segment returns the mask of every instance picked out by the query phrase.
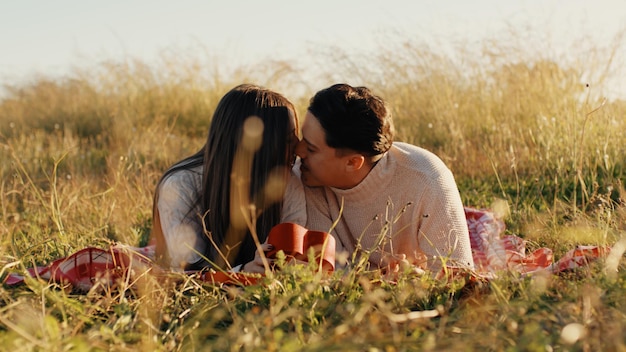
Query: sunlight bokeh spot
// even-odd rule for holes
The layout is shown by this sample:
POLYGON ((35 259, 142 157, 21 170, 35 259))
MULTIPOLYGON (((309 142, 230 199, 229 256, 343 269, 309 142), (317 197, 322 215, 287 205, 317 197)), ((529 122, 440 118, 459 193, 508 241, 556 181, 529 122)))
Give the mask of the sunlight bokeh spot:
POLYGON ((509 217, 510 213, 510 209, 509 205, 507 201, 503 199, 497 199, 492 203, 491 208, 494 213, 498 218, 505 219, 509 217))
POLYGON ((542 294, 543 293, 548 289, 550 282, 550 277, 548 273, 543 274, 541 273, 532 276, 531 286, 532 292, 538 295, 542 294))
POLYGON ((263 121, 259 117, 255 116, 251 116, 244 122, 243 131, 243 136, 242 145, 246 150, 255 151, 259 148, 262 142, 262 138, 264 126, 263 121))
POLYGON ((573 344, 575 343, 584 336, 585 330, 584 326, 578 323, 570 323, 564 327, 561 333, 561 338, 565 343, 569 344, 573 344))
POLYGON ((621 239, 614 244, 606 259, 605 264, 605 269, 607 277, 613 280, 616 279, 618 271, 618 267, 626 249, 626 237, 622 237, 621 239))

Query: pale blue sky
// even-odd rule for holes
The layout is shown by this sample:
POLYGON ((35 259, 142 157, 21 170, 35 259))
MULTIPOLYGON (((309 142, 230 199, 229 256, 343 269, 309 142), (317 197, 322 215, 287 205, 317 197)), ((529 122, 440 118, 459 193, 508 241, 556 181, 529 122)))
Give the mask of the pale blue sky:
POLYGON ((82 0, 3 0, 0 7, 0 84, 14 84, 36 73, 61 74, 73 65, 89 65, 101 59, 131 57, 149 61, 159 56, 159 51, 172 47, 201 48, 233 65, 242 65, 267 58, 301 61, 306 60, 305 49, 315 45, 336 45, 357 50, 377 46, 377 33, 396 31, 425 38, 431 36, 478 41, 486 35, 493 35, 508 25, 534 24, 542 27, 554 38, 562 38, 565 44, 583 32, 597 37, 599 41, 607 41, 626 26, 626 0, 531 0, 525 1, 503 0, 443 0, 439 1, 413 0, 368 1, 364 0, 318 0, 314 1, 276 0, 255 1, 233 0, 181 0, 177 1, 149 0, 110 0, 104 1, 82 0))

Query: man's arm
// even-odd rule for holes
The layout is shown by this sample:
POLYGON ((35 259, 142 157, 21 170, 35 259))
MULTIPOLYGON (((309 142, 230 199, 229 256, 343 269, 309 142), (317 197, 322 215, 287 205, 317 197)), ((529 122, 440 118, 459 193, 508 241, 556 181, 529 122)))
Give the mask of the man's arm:
POLYGON ((442 265, 459 266, 474 268, 474 263, 472 255, 468 228, 464 210, 458 189, 453 176, 451 172, 447 171, 431 181, 430 185, 425 191, 422 201, 423 216, 418 235, 419 246, 429 259, 428 266, 432 271, 438 271, 442 265))

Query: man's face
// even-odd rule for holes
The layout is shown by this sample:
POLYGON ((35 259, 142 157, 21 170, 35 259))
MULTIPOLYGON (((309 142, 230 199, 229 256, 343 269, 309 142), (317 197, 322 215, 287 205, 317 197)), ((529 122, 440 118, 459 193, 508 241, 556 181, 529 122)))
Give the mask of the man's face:
POLYGON ((329 147, 326 143, 325 134, 324 130, 315 116, 307 111, 302 128, 302 140, 299 144, 296 150, 297 155, 301 158, 301 164, 300 168, 302 176, 302 180, 305 185, 313 187, 318 186, 327 186, 341 188, 345 187, 347 156, 341 156, 335 148, 329 147))

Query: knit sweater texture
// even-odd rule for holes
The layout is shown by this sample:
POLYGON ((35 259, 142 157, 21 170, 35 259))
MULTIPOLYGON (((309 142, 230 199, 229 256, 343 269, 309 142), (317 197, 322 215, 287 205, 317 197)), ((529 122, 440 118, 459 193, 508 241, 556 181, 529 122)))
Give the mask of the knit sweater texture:
POLYGON ((460 195, 452 173, 435 154, 417 146, 395 141, 391 148, 377 163, 362 182, 350 189, 340 189, 329 187, 304 187, 307 205, 307 227, 312 230, 330 231, 335 221, 337 222, 331 233, 337 240, 336 253, 344 252, 343 256, 350 261, 354 252, 357 256, 368 255, 369 264, 375 268, 386 268, 391 258, 403 254, 412 265, 428 270, 437 271, 444 265, 474 268, 467 223, 460 195))

